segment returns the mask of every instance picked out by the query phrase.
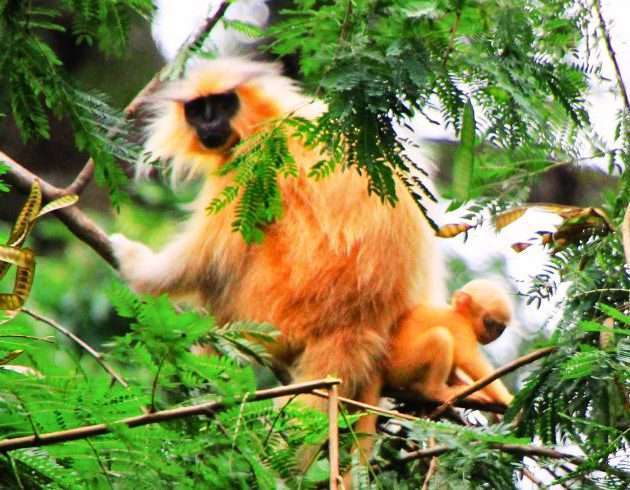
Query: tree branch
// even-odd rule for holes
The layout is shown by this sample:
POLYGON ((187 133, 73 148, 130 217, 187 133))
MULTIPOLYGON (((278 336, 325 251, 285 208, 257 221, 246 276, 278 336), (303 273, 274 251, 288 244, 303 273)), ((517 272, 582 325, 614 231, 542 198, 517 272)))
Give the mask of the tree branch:
POLYGON ((621 230, 623 247, 626 261, 626 263, 630 268, 630 205, 628 205, 621 226, 621 230))
MULTIPOLYGON (((339 402, 352 407, 368 411, 385 417, 410 421, 420 421, 422 418, 395 410, 390 410, 377 406, 357 401, 346 397, 338 396, 339 402)), ((435 400, 421 399, 417 394, 399 390, 386 389, 383 394, 387 396, 410 405, 424 409, 439 406, 440 402, 435 400)), ((489 404, 477 401, 467 399, 454 401, 453 406, 502 414, 506 407, 498 404, 489 404)), ((321 398, 327 398, 330 396, 327 392, 319 390, 313 390, 312 394, 321 398)))
MULTIPOLYGON (((129 118, 134 115, 145 101, 148 95, 154 92, 160 84, 171 72, 173 68, 174 63, 169 63, 158 72, 151 79, 129 103, 123 111, 126 117, 129 118)), ((223 16, 231 3, 224 0, 219 6, 214 15, 205 19, 194 34, 187 38, 178 50, 178 58, 181 53, 186 53, 193 45, 199 41, 210 32, 223 16)), ((66 194, 75 194, 80 195, 91 180, 93 176, 95 167, 94 160, 90 158, 71 184, 64 189, 66 194)), ((110 136, 118 130, 114 128, 109 133, 110 136)))
MULTIPOLYGON (((427 399, 420 396, 415 392, 408 391, 390 388, 386 388, 383 393, 383 396, 389 397, 401 402, 407 407, 411 409, 427 411, 435 409, 443 403, 442 401, 427 399)), ((452 403, 454 407, 487 412, 498 414, 504 414, 507 408, 505 405, 497 403, 489 403, 465 398, 452 403)))
MULTIPOLYGON (((577 465, 584 463, 585 459, 582 457, 548 448, 540 446, 511 444, 494 443, 490 443, 488 447, 507 453, 521 456, 538 457, 543 457, 555 459, 563 459, 577 465)), ((418 450, 410 452, 404 456, 389 463, 383 466, 374 466, 375 471, 385 471, 402 464, 419 459, 430 458, 436 457, 458 448, 451 447, 444 445, 438 445, 433 447, 418 450)), ((481 443, 475 442, 470 445, 477 445, 481 443)))
MULTIPOLYGON (((421 490, 429 490, 430 481, 434 474, 436 473, 438 464, 438 459, 435 455, 434 457, 432 457, 427 471, 425 476, 421 490)), ((429 441, 429 448, 435 447, 435 438, 430 436, 429 441)))
POLYGON ((530 353, 515 360, 498 369, 488 376, 477 381, 456 396, 439 406, 429 417, 432 418, 437 418, 455 403, 463 399, 469 395, 481 389, 497 379, 523 366, 531 363, 555 351, 557 347, 547 347, 530 353))
MULTIPOLYGON (((90 158, 75 178, 73 182, 65 188, 59 188, 46 182, 4 153, 0 152, 0 160, 7 164, 9 171, 4 177, 7 182, 13 185, 22 193, 27 195, 35 178, 40 181, 43 196, 46 201, 50 201, 67 194, 81 194, 92 178, 94 171, 94 161, 90 158)), ((75 206, 55 212, 56 216, 65 224, 67 228, 81 240, 93 249, 107 262, 114 268, 118 268, 107 234, 75 206)), ((157 73, 132 100, 127 106, 124 111, 127 116, 135 114, 148 95, 153 92, 163 79, 173 69, 173 64, 168 64, 157 73)), ((185 51, 209 32, 221 19, 229 6, 230 2, 224 1, 219 6, 214 15, 205 20, 195 34, 188 39, 180 49, 180 53, 185 51)))
POLYGON ((236 403, 245 403, 276 398, 288 395, 308 393, 317 388, 329 388, 340 383, 339 379, 329 379, 316 380, 303 383, 256 391, 251 394, 246 394, 229 404, 222 400, 175 408, 126 418, 106 424, 95 424, 66 430, 0 440, 0 453, 22 448, 47 446, 53 444, 88 438, 112 432, 112 427, 119 424, 132 428, 199 415, 212 415, 216 412, 232 406, 236 403))
MULTIPOLYGON (((75 206, 73 206, 53 212, 74 235, 89 246, 114 268, 119 267, 113 253, 109 239, 105 232, 99 227, 85 214, 75 206)), ((64 195, 64 190, 52 185, 41 179, 0 150, 0 160, 9 167, 9 171, 2 177, 9 183, 14 186, 22 193, 28 194, 34 181, 39 180, 44 199, 48 202, 64 195)))
POLYGON ((88 344, 72 332, 53 320, 24 307, 22 307, 20 311, 39 321, 48 325, 65 336, 70 339, 78 345, 91 356, 95 359, 95 360, 113 379, 126 388, 128 387, 128 383, 106 362, 104 360, 101 354, 95 350, 88 344))
POLYGON ((594 0, 593 4, 599 21, 599 27, 610 59, 613 64, 619 90, 623 99, 626 113, 630 115, 630 100, 617 59, 616 55, 612 46, 610 35, 606 26, 606 23, 603 17, 601 9, 601 0, 594 0))

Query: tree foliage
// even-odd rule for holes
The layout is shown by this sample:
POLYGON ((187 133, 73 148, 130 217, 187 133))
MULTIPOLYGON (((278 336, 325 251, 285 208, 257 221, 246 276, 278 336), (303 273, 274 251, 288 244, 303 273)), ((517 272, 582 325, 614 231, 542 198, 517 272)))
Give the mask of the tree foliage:
MULTIPOLYGON (((328 103, 328 112, 315 122, 292 118, 278 122, 255 141, 242 142, 249 149, 220 171, 235 174, 235 182, 207 206, 211 214, 236 205, 235 229, 249 242, 264 240, 265 226, 283 215, 278 180, 297 176, 286 143, 287 135, 327 148, 327 157, 312 168, 310 178, 323 179, 339 168, 368 175, 368 191, 388 206, 397 204, 395 179, 403 178, 425 213, 424 199, 432 199, 427 176, 407 151, 418 142, 402 135, 414 117, 432 119, 436 113, 460 137, 451 184, 441 191, 453 200, 452 207, 466 206, 467 214, 455 232, 475 233, 474 226, 489 213, 498 221, 526 199, 529 187, 551 168, 579 163, 585 137, 596 155, 608 158, 615 185, 594 208, 560 209, 564 221, 557 231, 541 230, 540 238, 550 250, 549 264, 535 273, 525 300, 536 305, 551 298, 562 282, 571 282, 554 334, 542 342, 556 350, 532 368, 501 424, 481 415, 481 426, 424 419, 383 421, 372 466, 355 471, 357 488, 417 488, 427 481, 430 488, 514 488, 532 461, 550 471, 557 482, 587 488, 627 488, 629 480, 628 449, 628 391, 630 387, 630 277, 620 230, 630 198, 630 107, 621 107, 611 149, 594 136, 584 102, 588 78, 599 73, 598 59, 580 56, 583 43, 600 43, 606 34, 598 17, 599 1, 567 0, 294 0, 266 34, 271 40, 265 49, 274 55, 298 54, 305 88, 328 103), (526 459, 520 447, 534 443, 577 449, 582 458, 565 460, 539 454, 526 459), (408 455, 440 446, 437 469, 429 471, 429 458, 408 455)), ((96 437, 5 451, 0 457, 0 488, 314 488, 327 484, 329 455, 321 449, 306 474, 297 467, 304 443, 321 446, 327 439, 327 420, 323 413, 306 410, 293 400, 281 407, 268 400, 249 403, 243 396, 275 381, 266 353, 255 340, 273 341, 273 326, 241 322, 218 326, 210 314, 177 310, 164 298, 138 297, 118 284, 105 293, 106 272, 85 264, 75 248, 69 259, 40 258, 32 301, 71 323, 118 324, 120 334, 108 339, 103 358, 61 338, 51 339, 51 323, 35 322, 27 310, 0 324, 0 441, 101 423, 108 424, 112 432, 96 437), (117 422, 123 418, 211 400, 224 401, 224 410, 131 429, 117 422), (200 343, 220 356, 193 356, 191 347, 200 343), (124 384, 114 380, 103 364, 114 367, 124 384)), ((66 29, 59 20, 70 15, 73 38, 113 56, 124 54, 132 17, 149 18, 153 6, 146 0, 66 0, 46 3, 0 0, 0 112, 13 118, 25 143, 50 136, 49 117, 67 117, 72 123, 76 147, 94 157, 97 181, 107 184, 114 204, 124 209, 126 177, 118 162, 137 160, 138 150, 127 140, 128 126, 119 110, 110 106, 103 95, 81 87, 69 77, 45 34, 66 29)), ((343 469, 353 464, 348 449, 357 437, 350 425, 357 418, 341 411, 343 469)), ((164 220, 160 210, 137 217, 139 230, 159 233, 164 220)), ((226 26, 255 37, 262 34, 257 27, 230 20, 226 26)), ((202 39, 176 60, 175 72, 184 67, 187 55, 201 53, 202 39)), ((41 238, 59 237, 55 224, 42 222, 41 238)), ((0 161, 0 194, 8 189, 1 179, 7 168, 0 161)), ((157 192, 170 206, 174 198, 163 189, 157 192)))

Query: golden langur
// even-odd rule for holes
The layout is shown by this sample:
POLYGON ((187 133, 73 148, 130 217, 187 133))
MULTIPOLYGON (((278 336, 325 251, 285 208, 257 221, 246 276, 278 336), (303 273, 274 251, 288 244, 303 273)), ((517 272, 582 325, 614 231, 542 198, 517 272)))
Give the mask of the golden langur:
POLYGON ((147 151, 154 158, 170 162, 174 177, 199 175, 206 179, 187 224, 158 252, 118 234, 110 238, 122 275, 137 292, 166 294, 209 308, 220 323, 236 320, 270 322, 280 330, 279 340, 268 347, 277 365, 289 368, 295 382, 333 375, 342 378, 341 394, 375 404, 380 396, 379 380, 392 329, 400 317, 412 308, 416 298, 441 301, 441 264, 431 230, 403 185, 397 185, 398 203, 393 207, 368 194, 366 177, 351 169, 341 169, 320 182, 308 177, 309 168, 323 158, 321 149, 306 148, 301 140, 287 132, 288 148, 298 167, 299 177, 278 177, 285 211, 282 218, 266 227, 263 243, 247 245, 239 234, 231 231, 235 208, 234 203, 216 215, 209 215, 205 207, 233 180, 233 175, 218 176, 217 170, 234 156, 234 146, 282 118, 293 116, 315 119, 326 110, 324 105, 301 94, 292 81, 280 75, 277 65, 232 58, 204 62, 191 71, 185 80, 174 82, 157 94, 153 120, 148 127, 147 151))
MULTIPOLYGON (((498 338, 512 318, 512 301, 503 286, 487 280, 475 280, 468 283, 460 290, 455 292, 450 305, 420 304, 403 316, 393 334, 386 370, 385 381, 390 386, 413 390, 430 399, 445 401, 463 391, 465 386, 448 384, 450 378, 457 378, 456 369, 463 371, 474 382, 492 373, 493 368, 479 348, 479 343, 486 344, 498 338)), ((479 391, 468 396, 472 399, 509 405, 513 397, 500 380, 496 380, 479 391)))

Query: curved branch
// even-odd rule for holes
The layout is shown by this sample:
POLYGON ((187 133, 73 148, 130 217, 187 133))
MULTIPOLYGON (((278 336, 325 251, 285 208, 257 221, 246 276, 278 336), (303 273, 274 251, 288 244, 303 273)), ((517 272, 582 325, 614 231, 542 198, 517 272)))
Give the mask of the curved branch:
MULTIPOLYGON (((35 179, 40 181, 43 196, 46 201, 50 201, 67 194, 75 194, 80 195, 91 180, 94 172, 94 161, 90 158, 71 184, 62 189, 44 181, 7 155, 0 151, 0 159, 9 167, 9 171, 4 177, 6 181, 13 185, 22 193, 28 194, 35 179)), ((107 234, 88 217, 76 207, 70 207, 55 212, 56 216, 63 222, 70 231, 99 254, 103 259, 116 269, 118 266, 107 234)), ((169 73, 172 68, 172 64, 168 64, 154 76, 132 100, 123 111, 128 116, 135 114, 148 95, 154 91, 165 75, 169 73)), ((201 39, 216 25, 226 12, 230 2, 224 1, 219 6, 215 13, 204 21, 198 30, 179 48, 182 53, 201 39)))
POLYGON ((624 102, 625 110, 630 115, 630 99, 622 75, 620 67, 618 63, 617 57, 613 48, 610 36, 601 9, 601 0, 594 0, 593 4, 598 18, 600 31, 604 40, 604 41, 608 55, 613 65, 618 87, 624 102))
MULTIPOLYGON (((173 67, 172 63, 165 66, 158 72, 151 79, 129 103, 123 111, 126 117, 128 118, 134 115, 152 92, 154 92, 161 82, 171 71, 173 67)), ((194 34, 190 36, 179 48, 178 53, 185 53, 191 47, 210 32, 223 16, 229 6, 230 2, 224 1, 219 6, 213 15, 205 19, 194 34)), ((95 168, 94 160, 90 158, 76 177, 73 182, 64 189, 64 193, 80 195, 91 180, 93 176, 95 168)), ((110 136, 116 132, 118 128, 113 128, 109 133, 110 136)))
POLYGON ((473 393, 483 388, 495 380, 523 366, 531 363, 555 351, 557 347, 546 347, 530 353, 515 360, 498 369, 491 374, 477 381, 456 396, 439 406, 430 416, 430 418, 436 418, 456 403, 473 393))
POLYGON ((106 424, 95 424, 66 430, 0 440, 0 453, 22 448, 38 447, 92 437, 112 432, 112 427, 120 424, 133 428, 172 420, 201 415, 211 416, 216 412, 232 406, 236 403, 245 403, 276 398, 287 395, 308 393, 317 388, 329 388, 340 383, 340 380, 330 378, 257 391, 251 394, 247 394, 229 404, 221 400, 164 410, 126 418, 106 424))
POLYGON ((57 322, 33 311, 27 308, 22 307, 20 311, 30 316, 36 320, 48 325, 77 344, 91 356, 92 356, 99 365, 116 381, 124 387, 127 388, 128 384, 108 363, 104 361, 102 354, 98 352, 71 331, 67 329, 57 322))
MULTIPOLYGON (((74 235, 85 243, 97 253, 114 268, 118 269, 118 264, 114 256, 109 238, 106 233, 76 206, 72 206, 53 212, 74 235)), ((34 181, 39 179, 43 197, 48 202, 65 195, 65 191, 41 179, 0 150, 0 161, 8 166, 9 170, 3 177, 5 181, 15 186, 21 193, 28 194, 34 181)))

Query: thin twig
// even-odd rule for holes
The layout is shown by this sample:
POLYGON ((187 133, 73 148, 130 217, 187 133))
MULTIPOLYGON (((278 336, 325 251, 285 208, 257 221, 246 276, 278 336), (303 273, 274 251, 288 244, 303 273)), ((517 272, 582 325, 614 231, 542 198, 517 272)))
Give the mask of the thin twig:
POLYGON ((626 263, 630 268, 630 203, 626 210, 621 227, 622 240, 626 263))
POLYGON ((57 322, 31 310, 24 307, 20 310, 35 319, 48 325, 56 330, 74 342, 95 359, 95 360, 113 379, 126 388, 128 387, 128 383, 103 359, 102 354, 98 352, 88 344, 72 332, 57 322))
POLYGON ((456 35, 461 19, 462 12, 461 7, 457 7, 455 14, 455 19, 452 26, 450 30, 449 38, 449 42, 443 60, 442 67, 445 68, 448 62, 448 60, 454 48, 456 35))
POLYGON ((557 347, 549 347, 540 349, 519 358, 498 369, 491 374, 477 381, 457 395, 442 404, 430 415, 430 418, 435 418, 442 414, 456 402, 483 388, 495 380, 523 366, 531 363, 555 351, 557 347))
MULTIPOLYGON (((417 417, 396 411, 384 409, 377 406, 368 404, 344 397, 338 395, 338 401, 346 405, 370 411, 379 415, 391 418, 395 418, 410 421, 419 421, 423 419, 417 417)), ((313 390, 312 394, 321 398, 329 398, 329 393, 319 390, 313 390)))
POLYGON ((17 483, 20 490, 25 490, 25 488, 22 482, 17 469, 14 458, 11 457, 11 455, 7 455, 10 462, 14 477, 17 483))
MULTIPOLYGON (((154 92, 164 78, 169 74, 173 67, 173 62, 164 67, 157 73, 150 80, 136 95, 128 104, 123 111, 126 117, 129 118, 135 114, 150 94, 154 92)), ((214 15, 205 19, 195 33, 187 38, 185 42, 179 48, 178 53, 182 53, 187 52, 190 47, 196 43, 212 29, 223 16, 229 6, 230 2, 222 2, 214 15)), ((71 184, 64 189, 66 193, 80 195, 91 180, 94 174, 95 166, 93 159, 90 158, 71 184)), ((107 133, 110 137, 117 132, 119 128, 114 128, 107 133)))
POLYGON ((329 490, 337 490, 340 477, 339 468, 339 448, 338 425, 337 421, 338 417, 338 385, 332 385, 328 390, 328 425, 329 435, 328 439, 329 447, 330 477, 329 490))
POLYGON ((263 448, 266 448, 273 433, 276 424, 280 418, 283 414, 286 408, 297 398, 298 394, 296 394, 287 400, 287 401, 280 409, 273 419, 272 423, 263 443, 263 448))
MULTIPOLYGON (((421 490, 429 490, 429 484, 432 477, 437 470, 438 458, 434 456, 432 457, 426 474, 424 480, 421 490)), ((428 443, 430 448, 436 446, 434 437, 430 437, 428 443)))
POLYGON ((630 294, 630 289, 614 288, 601 288, 599 289, 595 289, 587 291, 580 292, 572 295, 570 299, 574 299, 595 294, 612 293, 623 293, 630 294))
POLYGON ((158 368, 153 380, 151 394, 151 404, 149 409, 151 413, 156 411, 155 400, 156 402, 156 396, 159 378, 162 369, 167 356, 163 357, 158 366, 158 368))
MULTIPOLYGON (((494 443, 490 443, 489 447, 503 452, 519 456, 540 457, 544 457, 554 459, 563 459, 577 465, 584 463, 584 458, 579 456, 540 446, 511 444, 494 443)), ((450 451, 456 450, 456 448, 443 445, 439 445, 429 448, 421 449, 407 453, 406 455, 387 464, 382 466, 376 466, 378 472, 386 471, 396 466, 419 459, 430 458, 436 457, 450 451)), ((470 445, 478 445, 479 443, 474 442, 470 445)))
POLYGON ((599 21, 599 27, 610 59, 613 64, 619 90, 623 99, 626 113, 630 115, 630 100, 614 50, 612 46, 611 38, 601 11, 601 0, 594 0, 593 4, 599 21))
POLYGON ((4 335, 0 335, 0 338, 18 338, 32 340, 40 341, 49 343, 53 343, 55 342, 54 338, 50 336, 42 337, 28 335, 16 334, 2 334, 4 335))
POLYGON ((0 452, 4 452, 22 448, 37 447, 87 438, 110 433, 115 425, 123 425, 132 428, 199 415, 212 415, 216 412, 232 406, 236 403, 242 402, 245 397, 250 402, 271 399, 288 395, 308 393, 315 389, 328 387, 341 383, 338 379, 327 378, 322 380, 317 380, 291 385, 256 391, 230 403, 221 400, 174 408, 165 410, 126 418, 105 424, 96 424, 60 431, 0 440, 0 452))
POLYGON ((543 482, 538 478, 536 476, 532 471, 525 467, 522 470, 523 476, 528 479, 533 483, 539 488, 543 488, 545 486, 544 482, 543 482))

